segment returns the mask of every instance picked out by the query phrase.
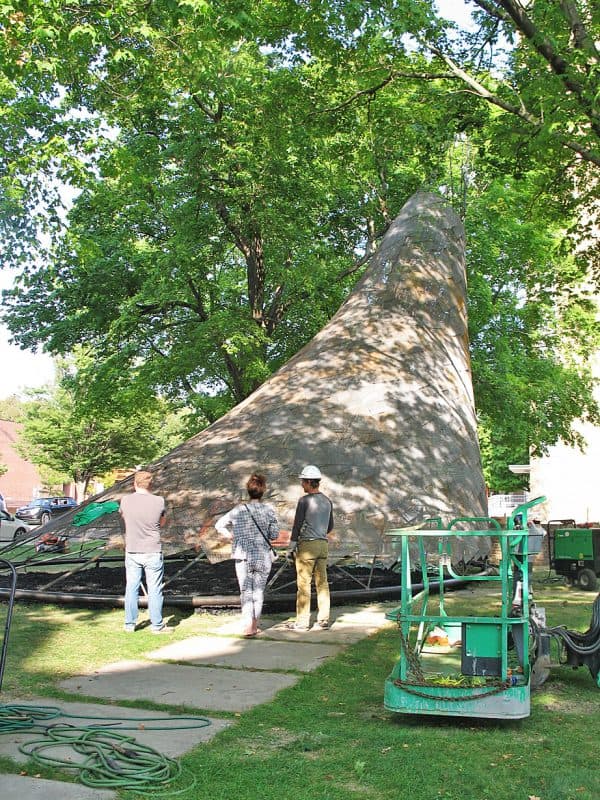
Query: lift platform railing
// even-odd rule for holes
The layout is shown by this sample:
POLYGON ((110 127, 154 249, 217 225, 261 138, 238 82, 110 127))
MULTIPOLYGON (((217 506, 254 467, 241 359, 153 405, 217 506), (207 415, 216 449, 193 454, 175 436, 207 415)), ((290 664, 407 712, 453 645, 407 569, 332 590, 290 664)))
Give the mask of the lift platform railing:
MULTIPOLYGON (((391 676, 393 686, 386 686, 386 700, 397 689, 407 689, 426 680, 419 661, 426 638, 435 626, 461 629, 462 637, 467 633, 473 641, 482 643, 479 652, 469 663, 476 670, 467 674, 481 675, 482 684, 486 678, 486 648, 491 641, 500 658, 489 659, 489 683, 496 683, 499 692, 517 683, 527 688, 526 704, 528 714, 530 673, 528 628, 529 622, 529 584, 527 515, 530 508, 542 502, 546 498, 537 498, 516 508, 507 521, 505 530, 495 519, 478 517, 456 517, 445 528, 440 517, 427 520, 418 528, 389 530, 385 534, 398 540, 400 547, 400 567, 401 579, 400 606, 387 613, 387 618, 397 622, 401 639, 400 658, 391 676), (485 614, 454 615, 447 613, 443 581, 450 576, 456 580, 477 581, 498 587, 500 596, 499 613, 493 617, 485 614), (500 561, 497 572, 463 576, 454 568, 453 545, 470 537, 491 537, 497 538, 500 549, 500 561), (519 664, 518 674, 514 677, 509 661, 509 644, 516 652, 519 664), (417 570, 422 574, 422 590, 413 594, 412 576, 417 570), (514 603, 517 580, 521 585, 519 604, 514 603), (433 595, 437 598, 437 607, 431 608, 433 595), (517 518, 522 519, 523 529, 517 528, 517 518), (431 560, 437 563, 433 574, 431 568, 431 560)), ((428 693, 420 692, 421 698, 415 713, 438 713, 437 708, 445 692, 444 687, 436 687, 430 710, 426 709, 428 693)), ((479 716, 471 701, 478 696, 476 692, 470 696, 465 714, 479 716)), ((399 707, 394 707, 397 698, 392 702, 392 710, 411 711, 410 702, 404 707, 405 699, 398 700, 399 707)), ((459 703, 453 711, 441 713, 461 714, 459 703)), ((463 647, 461 669, 466 661, 463 647)), ((503 716, 493 713, 489 716, 503 716)))

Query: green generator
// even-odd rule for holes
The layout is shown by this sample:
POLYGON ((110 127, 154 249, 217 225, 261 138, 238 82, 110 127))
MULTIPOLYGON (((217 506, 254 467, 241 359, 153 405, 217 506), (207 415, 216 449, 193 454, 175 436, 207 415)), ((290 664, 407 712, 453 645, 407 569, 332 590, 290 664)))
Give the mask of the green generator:
POLYGON ((600 528, 554 527, 550 523, 548 540, 550 551, 550 565, 558 575, 563 575, 570 584, 577 584, 581 589, 593 591, 597 589, 600 572, 600 528))

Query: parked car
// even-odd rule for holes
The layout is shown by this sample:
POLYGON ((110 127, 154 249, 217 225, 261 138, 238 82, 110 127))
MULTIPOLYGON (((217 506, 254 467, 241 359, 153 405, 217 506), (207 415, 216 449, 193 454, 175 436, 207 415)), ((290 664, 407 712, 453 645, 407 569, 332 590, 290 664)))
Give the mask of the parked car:
POLYGON ((5 542, 11 542, 24 536, 32 530, 31 526, 17 519, 9 513, 0 509, 0 541, 5 542))
POLYGON ((28 504, 17 509, 15 516, 19 519, 31 525, 43 525, 47 523, 52 519, 74 508, 78 505, 74 499, 69 497, 46 497, 33 500, 28 504))

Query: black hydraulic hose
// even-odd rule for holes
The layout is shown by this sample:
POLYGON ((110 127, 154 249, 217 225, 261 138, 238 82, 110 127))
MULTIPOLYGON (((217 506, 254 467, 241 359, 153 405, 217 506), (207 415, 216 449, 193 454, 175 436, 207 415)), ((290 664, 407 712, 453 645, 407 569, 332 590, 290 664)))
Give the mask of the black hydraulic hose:
MULTIPOLYGON (((17 590, 15 599, 47 603, 91 605, 101 605, 109 607, 122 607, 124 603, 124 595, 75 593, 28 590, 17 590)), ((219 608, 240 606, 239 595, 216 595, 200 596, 190 595, 172 596, 166 595, 164 599, 165 605, 189 607, 200 607, 204 605, 219 608)), ((146 598, 140 595, 138 604, 142 607, 146 605, 146 598)), ((8 595, 7 589, 0 589, 0 598, 8 595)))
POLYGON ((0 565, 4 565, 10 569, 12 573, 12 580, 11 587, 9 591, 9 601, 7 611, 2 647, 0 655, 0 692, 1 692, 4 673, 8 648, 8 643, 12 618, 15 597, 16 593, 17 575, 16 571, 12 563, 0 558, 0 565))
POLYGON ((592 617, 589 629, 584 633, 568 630, 563 626, 559 626, 551 628, 545 629, 545 633, 561 639, 568 645, 569 649, 578 655, 592 655, 600 651, 600 594, 597 595, 592 607, 592 617))

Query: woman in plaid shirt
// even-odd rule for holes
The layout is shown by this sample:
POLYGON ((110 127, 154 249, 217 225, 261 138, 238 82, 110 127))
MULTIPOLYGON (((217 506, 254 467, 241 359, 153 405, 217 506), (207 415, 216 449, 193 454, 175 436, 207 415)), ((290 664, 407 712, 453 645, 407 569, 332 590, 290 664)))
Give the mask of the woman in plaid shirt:
POLYGON ((246 503, 240 503, 216 522, 215 527, 220 534, 232 540, 232 557, 235 561, 236 574, 239 583, 244 636, 249 638, 257 635, 260 631, 258 624, 262 610, 265 587, 270 573, 273 560, 276 555, 270 543, 279 536, 279 524, 273 507, 261 501, 267 486, 265 476, 254 472, 248 480, 246 486, 250 500, 246 503))

